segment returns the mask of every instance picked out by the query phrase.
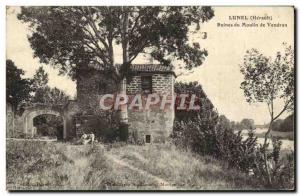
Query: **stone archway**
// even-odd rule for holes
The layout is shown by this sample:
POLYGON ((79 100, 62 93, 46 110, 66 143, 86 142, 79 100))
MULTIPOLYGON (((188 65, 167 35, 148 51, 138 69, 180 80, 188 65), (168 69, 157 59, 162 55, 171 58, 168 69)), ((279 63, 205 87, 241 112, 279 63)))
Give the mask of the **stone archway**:
POLYGON ((39 106, 29 107, 31 108, 26 108, 22 116, 22 121, 23 133, 28 136, 32 137, 35 135, 35 131, 33 123, 33 119, 38 116, 43 115, 48 115, 46 114, 52 115, 59 116, 57 117, 62 117, 63 121, 63 138, 66 139, 67 137, 67 133, 66 126, 67 124, 66 119, 64 115, 63 110, 56 107, 54 107, 43 105, 45 106, 37 105, 39 106))

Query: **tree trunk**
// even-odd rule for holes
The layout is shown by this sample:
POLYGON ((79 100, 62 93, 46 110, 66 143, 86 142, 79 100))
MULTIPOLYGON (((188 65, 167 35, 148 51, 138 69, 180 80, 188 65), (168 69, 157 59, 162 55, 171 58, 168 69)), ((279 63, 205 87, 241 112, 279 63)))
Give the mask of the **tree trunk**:
POLYGON ((268 129, 268 130, 265 135, 264 140, 263 151, 264 149, 264 157, 265 171, 267 175, 268 184, 271 185, 272 183, 271 175, 270 172, 268 164, 267 155, 267 143, 271 130, 271 129, 273 122, 273 118, 270 122, 268 129))
MULTIPOLYGON (((122 41, 123 59, 123 67, 128 68, 129 56, 128 49, 129 51, 128 39, 127 35, 128 31, 128 13, 124 10, 123 18, 122 35, 122 41)), ((124 124, 126 124, 128 123, 127 104, 121 109, 120 114, 120 122, 124 124)), ((124 73, 121 73, 122 77, 119 88, 119 93, 125 95, 126 95, 126 85, 127 81, 126 80, 126 76, 124 76, 124 73)), ((125 70, 123 69, 122 69, 123 71, 125 70)))
MULTIPOLYGON (((120 109, 120 123, 125 124, 129 123, 128 122, 127 106, 127 103, 126 105, 122 105, 120 109)), ((126 94, 126 79, 124 78, 120 81, 119 86, 119 94, 121 94, 125 96, 126 94)))

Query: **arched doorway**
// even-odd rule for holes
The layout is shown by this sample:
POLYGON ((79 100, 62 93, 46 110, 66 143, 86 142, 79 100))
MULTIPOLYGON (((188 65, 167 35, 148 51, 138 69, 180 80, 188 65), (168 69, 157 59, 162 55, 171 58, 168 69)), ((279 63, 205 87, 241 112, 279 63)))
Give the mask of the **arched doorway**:
POLYGON ((34 125, 34 119, 39 116, 44 115, 52 115, 58 117, 59 117, 62 119, 62 123, 60 127, 58 127, 56 128, 63 130, 59 132, 61 135, 58 137, 60 137, 60 139, 62 134, 62 137, 64 140, 66 137, 66 122, 65 118, 61 113, 61 112, 49 109, 40 109, 36 110, 33 110, 26 112, 27 113, 23 115, 23 130, 26 136, 34 137, 37 133, 37 130, 35 126, 34 125))
POLYGON ((39 115, 33 118, 33 122, 34 136, 38 138, 57 139, 59 142, 59 140, 63 140, 63 118, 59 115, 45 114, 41 114, 43 115, 39 115))

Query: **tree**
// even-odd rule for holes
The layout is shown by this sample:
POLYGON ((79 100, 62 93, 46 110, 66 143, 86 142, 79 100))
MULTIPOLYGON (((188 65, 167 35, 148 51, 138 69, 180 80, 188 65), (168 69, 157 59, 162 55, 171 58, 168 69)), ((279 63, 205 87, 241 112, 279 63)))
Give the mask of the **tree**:
POLYGON ((241 125, 242 129, 253 130, 255 128, 254 121, 253 119, 242 119, 241 124, 240 122, 240 127, 241 125))
MULTIPOLYGON (((185 68, 190 69, 201 65, 203 61, 208 54, 205 49, 201 49, 199 45, 188 45, 188 30, 194 26, 196 31, 200 30, 200 23, 206 22, 214 16, 214 11, 209 7, 143 7, 73 7, 67 6, 65 7, 22 7, 21 12, 18 16, 19 19, 29 24, 33 31, 29 38, 35 56, 39 58, 42 63, 50 64, 59 69, 61 74, 69 74, 74 80, 79 72, 80 68, 87 65, 95 66, 108 73, 119 85, 119 91, 124 94, 126 87, 125 79, 129 80, 131 74, 130 65, 139 54, 146 53, 150 55, 161 63, 166 66, 171 66, 171 60, 176 59, 185 62, 185 68), (121 48, 123 59, 122 64, 118 66, 115 60, 116 57, 115 52, 118 47, 121 48)), ((126 122, 127 115, 127 111, 124 111, 121 116, 121 120, 126 122)))
POLYGON ((277 119, 286 111, 293 110, 294 104, 294 51, 291 46, 287 46, 284 43, 284 52, 277 52, 276 58, 274 60, 261 54, 258 50, 254 49, 247 51, 244 57, 244 61, 241 67, 241 72, 244 76, 244 80, 241 84, 241 89, 243 89, 247 102, 252 103, 256 102, 265 103, 268 108, 270 116, 270 121, 268 129, 265 135, 263 149, 264 147, 264 156, 265 166, 268 182, 272 183, 268 165, 267 162, 267 152, 268 141, 273 123, 277 119), (276 112, 274 103, 280 100, 283 104, 282 108, 276 108, 281 110, 277 113, 276 112))
MULTIPOLYGON (((176 94, 195 94, 199 99, 195 99, 195 104, 200 106, 200 110, 175 110, 175 118, 172 136, 174 143, 178 146, 185 148, 189 148, 194 151, 197 152, 205 153, 209 151, 213 148, 214 140, 215 129, 218 122, 218 114, 215 108, 203 90, 201 85, 196 82, 185 83, 181 82, 177 82, 174 86, 176 94)), ((186 102, 188 106, 189 102, 188 98, 186 102)), ((177 109, 177 107, 174 108, 177 109)))
POLYGON ((30 100, 31 96, 30 94, 33 90, 32 87, 32 82, 31 80, 22 78, 23 75, 24 77, 24 72, 22 69, 18 69, 12 60, 6 60, 6 101, 12 105, 12 108, 14 113, 14 115, 16 111, 18 106, 21 102, 30 100))
MULTIPOLYGON (((34 99, 32 101, 35 103, 41 103, 49 105, 62 105, 62 106, 66 105, 69 99, 69 96, 67 95, 62 91, 55 87, 51 88, 46 84, 45 83, 45 87, 37 88, 35 91, 34 99)), ((61 117, 59 117, 52 115, 40 115, 34 118, 34 125, 35 127, 36 125, 38 134, 47 135, 53 136, 58 134, 63 130, 59 130, 59 126, 61 126, 63 122, 61 117)))
POLYGON ((33 86, 35 89, 44 88, 45 88, 49 80, 48 76, 48 72, 47 74, 41 65, 37 70, 33 78, 33 86))
POLYGON ((22 69, 18 69, 12 60, 6 60, 6 102, 10 104, 11 104, 12 109, 13 113, 12 124, 12 129, 14 132, 15 128, 15 121, 14 121, 17 109, 20 104, 24 101, 28 101, 31 97, 30 93, 32 92, 32 82, 31 80, 22 78, 23 74, 24 76, 24 72, 22 69))
POLYGON ((280 125, 282 124, 283 120, 282 119, 278 119, 274 121, 271 128, 273 131, 280 131, 280 125))
POLYGON ((219 124, 222 128, 223 127, 224 130, 228 130, 232 129, 230 120, 224 115, 220 115, 219 118, 219 124))
POLYGON ((282 123, 279 126, 279 131, 285 132, 294 131, 294 114, 292 114, 290 115, 284 119, 282 123))
POLYGON ((55 87, 51 89, 48 85, 49 78, 48 77, 48 73, 46 73, 42 66, 40 66, 33 77, 33 85, 35 94, 34 95, 32 99, 33 104, 34 103, 41 103, 58 105, 62 105, 66 104, 70 97, 67 95, 62 91, 55 87))
POLYGON ((47 84, 49 80, 48 76, 48 72, 47 74, 41 65, 36 71, 34 76, 33 77, 33 83, 34 93, 35 91, 33 98, 32 97, 32 102, 37 103, 46 103, 47 101, 45 98, 45 93, 51 89, 47 86, 47 84), (45 89, 48 88, 50 89, 45 89))
POLYGON ((64 92, 59 89, 55 87, 53 88, 48 87, 50 86, 46 86, 46 87, 39 89, 38 88, 35 92, 35 99, 33 99, 33 102, 36 103, 40 103, 56 105, 65 105, 68 101, 70 97, 64 93, 64 92))

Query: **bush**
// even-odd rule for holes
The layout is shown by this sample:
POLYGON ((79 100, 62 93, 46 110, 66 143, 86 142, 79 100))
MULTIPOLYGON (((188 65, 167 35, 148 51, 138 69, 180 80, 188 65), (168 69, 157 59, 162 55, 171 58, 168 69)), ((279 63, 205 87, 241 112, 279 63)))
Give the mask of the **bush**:
POLYGON ((293 172, 294 164, 292 155, 289 155, 285 158, 280 158, 281 146, 281 141, 275 138, 272 140, 273 146, 273 150, 269 150, 267 153, 267 161, 269 165, 272 181, 272 185, 268 184, 267 175, 265 172, 264 157, 264 150, 263 146, 257 144, 257 137, 255 137, 253 132, 249 132, 248 138, 243 139, 240 131, 236 135, 232 129, 225 129, 221 123, 219 123, 212 129, 207 129, 203 128, 203 125, 209 122, 201 122, 200 117, 195 121, 176 121, 175 124, 173 134, 173 142, 178 146, 185 149, 189 149, 201 155, 210 155, 216 158, 216 159, 225 161, 230 168, 235 168, 248 175, 258 179, 268 188, 292 189, 294 185, 293 182, 294 176, 293 172))
POLYGON ((105 142, 123 141, 127 141, 128 137, 128 124, 123 124, 118 122, 118 113, 114 111, 99 111, 91 114, 77 114, 76 119, 76 124, 78 124, 81 126, 77 127, 77 133, 81 134, 86 133, 86 134, 90 133, 94 133, 96 137, 97 138, 102 141, 105 142))
POLYGON ((101 129, 101 132, 98 132, 98 137, 99 137, 101 141, 106 142, 110 142, 108 143, 115 142, 123 141, 123 142, 127 141, 128 137, 128 125, 126 124, 120 124, 120 127, 118 128, 111 128, 101 129))
MULTIPOLYGON (((269 188, 275 188, 279 187, 284 189, 293 187, 293 162, 291 159, 291 155, 284 159, 280 158, 280 148, 281 142, 277 139, 273 139, 273 150, 267 152, 267 162, 269 163, 272 177, 272 183, 270 186, 267 181, 265 170, 264 147, 257 145, 257 139, 250 130, 248 137, 243 139, 241 131, 235 134, 233 130, 234 126, 232 126, 229 120, 223 115, 219 116, 213 105, 204 92, 201 86, 197 83, 184 83, 180 82, 175 84, 175 93, 195 94, 199 98, 200 111, 182 111, 184 110, 175 111, 175 120, 173 130, 171 137, 175 145, 183 149, 190 150, 198 154, 205 155, 210 155, 219 160, 221 160, 229 166, 237 169, 259 180, 269 188)), ((245 119, 240 124, 243 129, 245 128, 252 129, 254 122, 250 119, 245 119), (249 126, 243 126, 247 124, 249 126)))

